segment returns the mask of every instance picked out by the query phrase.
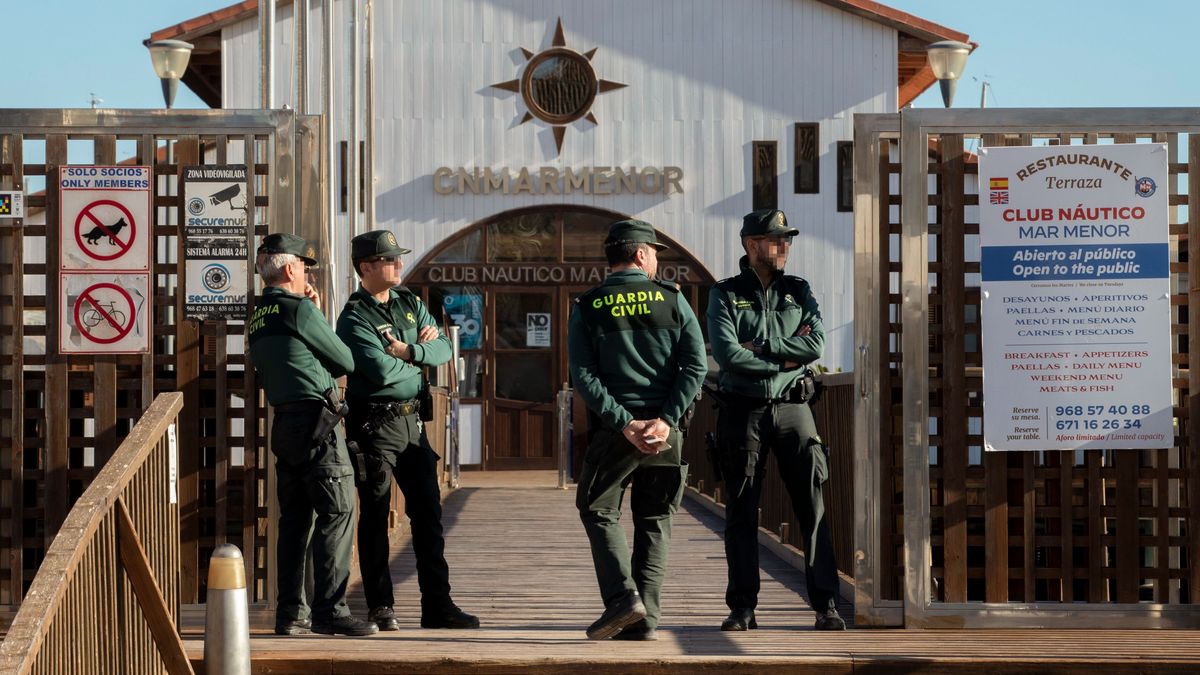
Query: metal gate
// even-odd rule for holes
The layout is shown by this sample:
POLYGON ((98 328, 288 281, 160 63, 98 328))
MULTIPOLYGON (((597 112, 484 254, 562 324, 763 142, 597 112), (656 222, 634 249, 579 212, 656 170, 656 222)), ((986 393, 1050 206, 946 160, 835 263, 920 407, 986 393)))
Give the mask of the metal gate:
POLYGON ((69 509, 157 393, 178 390, 186 396, 178 427, 178 496, 181 518, 181 604, 204 602, 207 558, 215 546, 228 541, 243 548, 252 603, 273 601, 271 468, 266 450, 265 402, 260 398, 244 349, 244 322, 183 320, 182 198, 179 181, 185 165, 243 163, 249 168, 249 287, 253 297, 255 237, 270 231, 293 231, 319 243, 320 258, 329 259, 318 186, 320 117, 298 117, 291 111, 215 111, 0 110, 0 189, 25 191, 27 218, 0 221, 0 439, 0 609, 11 618, 69 509), (150 354, 89 356, 58 354, 58 259, 59 167, 71 164, 120 164, 152 166, 150 354))
POLYGON ((1039 109, 909 110, 894 115, 858 115, 855 126, 856 325, 855 552, 856 608, 858 624, 921 627, 1192 627, 1200 625, 1200 437, 1189 424, 1200 417, 1200 312, 1188 310, 1200 292, 1200 209, 1186 209, 1200 202, 1200 175, 1200 109, 1039 109), (1175 444, 1156 450, 982 452, 983 405, 976 171, 970 146, 1152 142, 1168 143, 1175 444))

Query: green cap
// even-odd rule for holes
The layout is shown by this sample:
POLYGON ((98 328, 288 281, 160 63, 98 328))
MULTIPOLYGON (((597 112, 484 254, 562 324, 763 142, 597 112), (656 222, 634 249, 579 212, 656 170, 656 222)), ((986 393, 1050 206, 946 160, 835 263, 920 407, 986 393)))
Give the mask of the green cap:
POLYGON ((785 236, 790 237, 795 236, 799 233, 798 229, 788 227, 786 216, 782 211, 775 209, 764 209, 754 211, 744 216, 740 236, 785 236))
POLYGON ((393 233, 387 230, 375 230, 357 236, 352 239, 352 260, 356 261, 372 257, 395 256, 410 253, 410 249, 400 247, 393 233))
POLYGON ((282 253, 295 255, 312 267, 317 264, 315 247, 308 243, 304 238, 288 233, 272 233, 265 236, 257 250, 258 254, 277 254, 282 253))
POLYGON ((611 224, 606 238, 604 242, 604 247, 630 243, 641 243, 648 244, 659 250, 667 249, 665 245, 658 243, 655 230, 650 224, 644 221, 633 219, 628 219, 615 222, 611 224))

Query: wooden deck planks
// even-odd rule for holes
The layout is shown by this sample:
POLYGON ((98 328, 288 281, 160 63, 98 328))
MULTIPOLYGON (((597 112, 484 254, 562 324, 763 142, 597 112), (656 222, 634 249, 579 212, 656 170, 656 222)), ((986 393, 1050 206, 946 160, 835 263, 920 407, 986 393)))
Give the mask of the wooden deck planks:
MULTIPOLYGON (((631 672, 799 672, 848 673, 860 668, 893 673, 895 668, 921 668, 923 672, 985 670, 991 674, 1028 671, 1079 671, 1092 662, 1141 671, 1184 672, 1200 670, 1200 649, 1190 631, 1072 631, 998 630, 954 631, 854 630, 837 634, 812 632, 814 616, 804 599, 803 574, 764 549, 760 549, 763 570, 758 631, 725 634, 716 629, 726 612, 724 604, 725 567, 720 519, 689 499, 676 517, 659 641, 653 643, 593 642, 585 638, 584 629, 602 610, 585 538, 575 510, 573 489, 492 487, 459 489, 445 499, 447 551, 456 603, 481 617, 483 629, 470 631, 420 630, 415 560, 407 541, 398 542, 392 564, 401 631, 362 638, 254 636, 252 648, 256 673, 631 672)), ((184 640, 198 673, 204 643, 196 636, 184 640)), ((357 616, 365 613, 361 591, 352 579, 351 604, 357 616)))

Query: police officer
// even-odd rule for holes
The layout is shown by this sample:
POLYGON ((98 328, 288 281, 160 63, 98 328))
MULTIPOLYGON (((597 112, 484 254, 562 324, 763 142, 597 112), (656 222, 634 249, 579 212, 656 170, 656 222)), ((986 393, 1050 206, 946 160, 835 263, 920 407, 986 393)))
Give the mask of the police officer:
POLYGON ((275 233, 265 237, 257 251, 256 267, 265 285, 248 325, 250 356, 274 413, 270 447, 276 458, 280 512, 278 540, 278 589, 275 633, 285 636, 310 633, 365 635, 377 632, 376 625, 352 617, 345 601, 350 560, 354 511, 353 473, 340 428, 340 403, 334 378, 350 372, 354 365, 349 351, 332 330, 319 309, 319 296, 306 279, 306 267, 316 264, 313 248, 297 235, 275 233), (305 560, 312 539, 315 590, 310 613, 305 597, 305 560))
POLYGON ((590 639, 654 640, 660 616, 660 591, 666 571, 672 517, 681 500, 688 466, 681 459, 682 436, 679 423, 698 392, 708 367, 699 323, 683 295, 671 284, 654 281, 659 245, 652 225, 638 220, 624 220, 611 224, 604 246, 611 272, 602 284, 581 295, 568 323, 569 357, 573 385, 589 409, 591 436, 577 490, 577 505, 590 545, 600 590, 606 608, 601 617, 586 630, 590 639), (629 485, 635 531, 632 558, 619 519, 625 488, 629 485))
POLYGON ((814 384, 807 366, 823 354, 824 332, 820 311, 807 281, 783 273, 792 239, 797 233, 780 210, 757 210, 745 216, 740 234, 746 254, 740 261, 741 274, 719 282, 710 293, 707 319, 713 356, 720 366, 720 387, 723 402, 718 419, 718 451, 727 494, 725 544, 728 568, 727 604, 731 611, 720 629, 734 632, 757 628, 755 613, 759 588, 758 543, 758 505, 768 452, 774 451, 780 474, 791 498, 806 553, 806 579, 810 602, 817 613, 816 630, 845 630, 845 622, 837 613, 838 581, 829 528, 823 517, 822 485, 828 478, 828 462, 807 401, 814 384))
POLYGON ((398 630, 389 565, 388 521, 392 476, 405 497, 405 510, 410 520, 421 598, 421 626, 427 628, 478 628, 479 619, 460 610, 452 600, 441 519, 442 513, 436 470, 438 459, 428 440, 419 412, 421 398, 429 394, 421 368, 448 362, 452 350, 448 338, 442 335, 420 298, 400 285, 402 265, 400 256, 411 251, 400 247, 391 231, 379 230, 359 235, 352 240, 352 259, 361 284, 338 317, 337 332, 353 354, 354 372, 347 379, 347 398, 351 411, 347 423, 350 438, 356 441, 365 461, 365 478, 358 487, 362 511, 358 529, 360 567, 370 618, 381 630, 398 630))

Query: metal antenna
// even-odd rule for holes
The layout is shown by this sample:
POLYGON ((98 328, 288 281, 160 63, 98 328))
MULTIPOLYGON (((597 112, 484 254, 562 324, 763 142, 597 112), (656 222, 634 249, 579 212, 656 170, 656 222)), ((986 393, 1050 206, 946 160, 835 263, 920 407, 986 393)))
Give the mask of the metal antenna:
POLYGON ((99 104, 103 102, 103 99, 97 97, 96 92, 89 92, 90 98, 90 105, 91 109, 97 109, 99 104))

